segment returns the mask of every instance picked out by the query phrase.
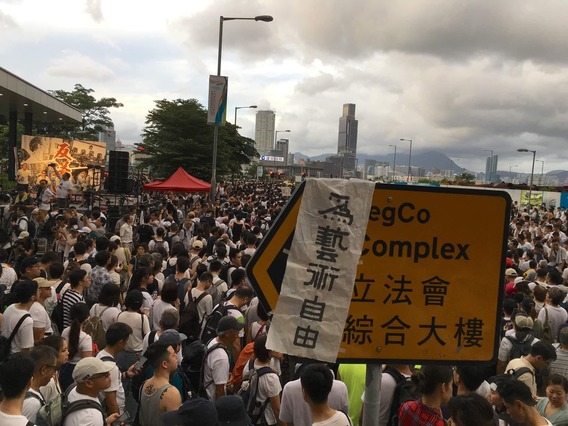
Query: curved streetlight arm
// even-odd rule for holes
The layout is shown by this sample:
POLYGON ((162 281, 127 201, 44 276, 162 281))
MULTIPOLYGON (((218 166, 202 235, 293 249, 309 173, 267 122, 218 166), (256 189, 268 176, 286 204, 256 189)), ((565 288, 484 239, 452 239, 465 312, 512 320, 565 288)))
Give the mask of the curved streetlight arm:
POLYGON ((273 17, 269 15, 259 15, 254 17, 228 17, 220 16, 219 34, 218 55, 217 72, 217 76, 221 76, 221 61, 222 49, 223 27, 223 21, 240 20, 250 20, 257 21, 269 22, 273 21, 273 17))
POLYGON ((410 185, 411 171, 411 162, 412 146, 413 140, 409 139, 402 138, 399 140, 409 142, 410 144, 409 152, 408 169, 408 175, 407 180, 410 185))
MULTIPOLYGON (((220 16, 219 21, 219 34, 218 47, 217 70, 217 76, 221 75, 222 42, 223 40, 223 22, 227 20, 250 20, 268 22, 272 21, 274 17, 267 15, 258 15, 258 16, 246 18, 234 17, 226 17, 220 16)), ((211 186, 210 193, 210 198, 213 203, 216 197, 216 176, 218 139, 219 125, 215 123, 214 128, 212 158, 211 186)))
POLYGON ((249 106, 236 106, 235 109, 235 116, 234 121, 235 127, 237 124, 237 111, 240 109, 256 109, 257 107, 257 105, 253 105, 249 106))
POLYGON ((533 183, 534 169, 536 153, 536 150, 531 150, 524 148, 520 148, 522 149, 517 149, 518 152, 530 152, 533 154, 532 165, 530 180, 529 191, 528 201, 529 207, 529 212, 532 205, 531 202, 532 191, 533 183))

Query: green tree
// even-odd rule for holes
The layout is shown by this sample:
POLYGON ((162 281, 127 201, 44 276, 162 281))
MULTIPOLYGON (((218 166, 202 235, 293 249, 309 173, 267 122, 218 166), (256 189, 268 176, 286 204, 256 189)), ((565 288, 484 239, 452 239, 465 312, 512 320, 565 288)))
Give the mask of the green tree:
POLYGON ((475 176, 470 173, 464 172, 460 174, 455 176, 455 181, 460 185, 471 185, 475 183, 475 176))
POLYGON ((42 135, 56 137, 81 139, 82 140, 98 140, 98 133, 108 127, 112 126, 113 122, 110 117, 110 108, 118 108, 123 107, 123 104, 118 102, 115 98, 101 98, 97 100, 92 94, 94 90, 89 88, 85 88, 80 84, 76 84, 73 91, 69 92, 64 90, 55 90, 49 91, 52 95, 73 107, 77 109, 83 113, 83 119, 81 123, 48 123, 44 125, 40 122, 36 123, 37 129, 37 134, 42 135))
MULTIPOLYGON (((156 107, 147 114, 142 136, 143 141, 139 146, 148 157, 141 160, 142 167, 151 167, 154 174, 161 176, 168 176, 180 166, 200 179, 207 181, 211 180, 211 171, 213 140, 213 126, 207 124, 207 110, 195 99, 185 99, 169 100, 163 99, 156 101, 156 107)), ((251 159, 257 154, 253 140, 239 135, 235 126, 229 123, 219 128, 217 163, 217 180, 233 174, 241 174, 241 164, 250 164, 251 159)))

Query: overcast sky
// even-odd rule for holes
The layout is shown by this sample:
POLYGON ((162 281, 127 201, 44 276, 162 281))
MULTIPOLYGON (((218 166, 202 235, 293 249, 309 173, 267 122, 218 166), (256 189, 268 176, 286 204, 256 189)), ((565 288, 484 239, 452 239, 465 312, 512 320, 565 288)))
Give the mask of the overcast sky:
MULTIPOLYGON (((222 74, 229 77, 228 117, 232 123, 235 106, 255 105, 276 111, 276 130, 290 129, 291 150, 314 155, 337 151, 338 120, 344 103, 356 103, 359 123, 358 152, 386 155, 394 150, 388 144, 397 144, 400 155, 408 152, 408 143, 398 141, 402 138, 414 139, 413 151, 441 150, 460 166, 479 171, 485 170, 485 148, 499 154, 499 169, 530 173, 532 154, 515 152, 519 148, 537 149, 536 158, 545 161, 545 171, 568 168, 568 38, 566 30, 568 3, 564 0, 450 0, 414 1, 362 0, 351 2, 340 0, 158 0, 0 0, 0 65, 43 89, 71 90, 76 82, 95 90, 95 97, 114 96, 126 106, 111 113, 119 139, 126 143, 139 142, 146 115, 157 99, 195 98, 207 105, 208 75, 216 73, 219 16, 248 17, 265 14, 274 16, 274 22, 232 21, 224 23, 222 74)), ((240 110, 238 121, 244 135, 254 138, 254 110, 240 110)))

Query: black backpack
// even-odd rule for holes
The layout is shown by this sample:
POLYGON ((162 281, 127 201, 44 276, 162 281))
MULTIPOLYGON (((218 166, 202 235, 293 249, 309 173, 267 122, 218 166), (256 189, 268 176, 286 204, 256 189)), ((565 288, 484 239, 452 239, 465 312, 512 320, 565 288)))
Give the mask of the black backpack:
POLYGON ((198 306, 201 301, 209 293, 204 292, 196 298, 191 297, 191 292, 188 291, 189 301, 180 312, 180 317, 178 330, 187 336, 191 340, 198 340, 201 332, 202 321, 200 320, 198 306))
POLYGON ((512 345, 513 345, 509 354, 509 360, 520 358, 521 356, 525 356, 529 354, 531 349, 532 343, 534 339, 534 336, 530 335, 530 337, 526 339, 522 342, 515 338, 510 336, 505 336, 506 339, 510 341, 512 345))
POLYGON ((17 283, 17 282, 12 285, 11 291, 9 292, 4 291, 2 295, 0 297, 0 313, 2 313, 3 314, 8 307, 9 306, 17 302, 16 295, 15 297, 14 287, 17 283))
POLYGON ((36 236, 36 225, 34 220, 33 219, 31 220, 26 217, 22 217, 17 220, 17 226, 21 220, 25 220, 27 223, 27 231, 29 234, 30 238, 35 238, 36 236))
MULTIPOLYGON (((258 424, 262 424, 265 410, 270 401, 269 397, 263 401, 257 401, 260 377, 270 373, 277 374, 269 367, 262 367, 256 370, 254 368, 254 360, 252 360, 252 369, 248 388, 242 395, 243 400, 247 413, 251 419, 251 424, 255 425, 258 424)), ((251 368, 251 363, 249 363, 249 368, 251 368)))
POLYGON ((392 401, 387 425, 390 426, 398 426, 398 412, 401 405, 408 401, 416 400, 421 396, 416 387, 409 377, 406 377, 396 369, 388 365, 383 372, 392 376, 396 383, 392 401))
POLYGON ((228 304, 227 302, 222 302, 216 306, 209 316, 205 320, 205 324, 202 331, 200 338, 203 343, 206 344, 212 339, 217 336, 217 327, 220 319, 227 315, 230 309, 239 310, 235 305, 228 304))
MULTIPOLYGON (((207 357, 214 351, 220 348, 224 350, 229 358, 230 360, 230 357, 225 346, 219 343, 215 343, 211 348, 205 350, 202 357, 201 362, 200 370, 199 381, 197 388, 198 390, 197 395, 202 398, 209 399, 206 390, 207 386, 204 382, 204 368, 207 357)), ((197 363, 197 351, 196 356, 192 362, 195 366, 197 363)), ((196 343, 196 347, 199 345, 196 343)))
POLYGON ((206 352, 206 346, 198 339, 186 345, 182 350, 182 359, 181 366, 190 383, 190 388, 193 394, 197 396, 200 391, 201 372, 206 352))

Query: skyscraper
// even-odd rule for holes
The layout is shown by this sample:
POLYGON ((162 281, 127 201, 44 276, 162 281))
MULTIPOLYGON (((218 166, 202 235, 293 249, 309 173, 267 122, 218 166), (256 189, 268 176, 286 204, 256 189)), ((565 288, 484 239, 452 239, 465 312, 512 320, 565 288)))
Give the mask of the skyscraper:
POLYGON ((496 180, 498 176, 497 175, 497 174, 498 155, 493 155, 486 158, 486 168, 485 177, 486 181, 490 183, 496 180))
POLYGON ((344 177, 355 177, 356 161, 358 122, 355 118, 356 104, 343 104, 343 115, 339 119, 338 150, 338 156, 343 158, 342 164, 343 174, 344 177))
POLYGON ((274 149, 275 114, 273 111, 263 110, 259 110, 256 115, 255 138, 255 147, 260 155, 267 155, 270 151, 274 149))

